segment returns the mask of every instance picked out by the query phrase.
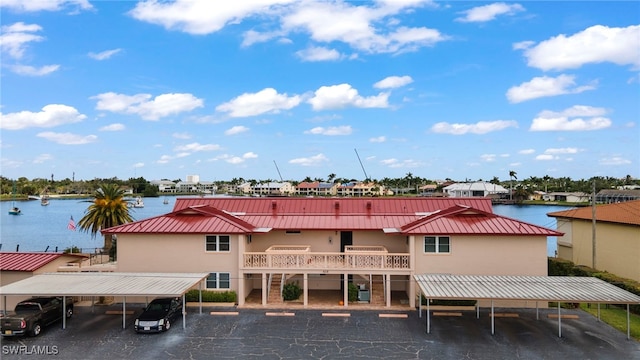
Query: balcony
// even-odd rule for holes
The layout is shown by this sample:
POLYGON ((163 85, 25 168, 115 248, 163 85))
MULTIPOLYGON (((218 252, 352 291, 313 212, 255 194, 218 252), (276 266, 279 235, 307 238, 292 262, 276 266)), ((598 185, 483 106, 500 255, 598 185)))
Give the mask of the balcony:
POLYGON ((244 252, 243 270, 257 270, 282 271, 299 270, 303 272, 339 273, 345 271, 351 272, 356 271, 392 271, 405 272, 410 270, 410 253, 390 253, 382 246, 345 246, 345 252, 310 252, 310 246, 302 245, 275 245, 263 252, 244 252))

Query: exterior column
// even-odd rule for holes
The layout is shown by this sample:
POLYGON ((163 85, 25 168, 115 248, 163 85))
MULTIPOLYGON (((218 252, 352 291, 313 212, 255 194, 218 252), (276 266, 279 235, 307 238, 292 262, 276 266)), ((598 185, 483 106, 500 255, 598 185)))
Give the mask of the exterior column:
POLYGON ((386 276, 386 307, 390 307, 391 305, 391 276, 392 275, 388 274, 386 276))
POLYGON ((416 304, 415 305, 416 299, 416 288, 417 284, 414 283, 415 267, 415 258, 416 254, 415 245, 415 236, 411 235, 409 238, 409 256, 410 256, 409 260, 410 272, 408 284, 409 288, 409 305, 411 308, 415 308, 416 304))
POLYGON ((244 271, 240 270, 238 275, 239 279, 238 278, 237 296, 238 306, 243 306, 245 303, 245 275, 244 271))
POLYGON ((348 274, 346 273, 344 274, 343 285, 344 290, 343 293, 343 306, 346 307, 348 306, 348 274))
POLYGON ((305 273, 303 275, 303 306, 306 308, 308 305, 308 275, 309 274, 305 273))
POLYGON ((245 302, 245 274, 243 270, 244 266, 244 254, 246 250, 246 243, 247 239, 248 239, 246 235, 238 235, 238 260, 239 268, 237 286, 236 290, 237 294, 238 306, 243 306, 245 302))
POLYGON ((267 284, 267 273, 262 272, 262 304, 263 306, 267 306, 267 291, 268 293, 267 284))

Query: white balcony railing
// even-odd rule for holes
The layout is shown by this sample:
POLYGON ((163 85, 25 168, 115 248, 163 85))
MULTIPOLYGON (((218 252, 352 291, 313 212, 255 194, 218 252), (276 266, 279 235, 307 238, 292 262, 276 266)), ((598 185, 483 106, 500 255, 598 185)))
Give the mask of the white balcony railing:
POLYGON ((289 269, 324 270, 410 270, 410 254, 406 253, 362 252, 329 253, 315 252, 302 253, 300 252, 287 252, 279 251, 277 252, 245 252, 243 268, 246 270, 255 269, 262 269, 285 270, 289 269))

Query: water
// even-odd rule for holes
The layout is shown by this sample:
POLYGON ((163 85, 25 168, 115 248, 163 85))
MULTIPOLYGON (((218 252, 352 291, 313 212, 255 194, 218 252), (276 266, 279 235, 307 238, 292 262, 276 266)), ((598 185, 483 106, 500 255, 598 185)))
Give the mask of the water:
MULTIPOLYGON (((34 200, 28 201, 16 201, 15 204, 22 210, 22 215, 9 215, 8 211, 13 205, 13 201, 6 201, 0 202, 0 238, 2 251, 15 251, 19 244, 19 251, 55 251, 56 247, 61 251, 72 246, 76 246, 90 252, 103 246, 104 240, 99 232, 94 239, 90 233, 83 232, 77 227, 77 231, 71 231, 67 227, 72 216, 77 226, 78 221, 83 217, 90 203, 79 199, 61 199, 51 198, 49 206, 42 206, 39 201, 34 200)), ((130 214, 136 221, 168 213, 172 210, 175 202, 175 197, 166 197, 170 204, 163 204, 164 197, 144 198, 144 208, 130 208, 130 214)))
MULTIPOLYGON (((573 207, 549 205, 494 205, 493 208, 495 214, 515 219, 532 224, 555 230, 557 227, 556 219, 546 215, 547 213, 570 209, 573 207)), ((550 236, 547 240, 547 256, 555 256, 557 248, 557 237, 550 236)))
MULTIPOLYGON (((19 251, 55 251, 56 247, 59 251, 72 246, 76 246, 90 252, 103 246, 103 238, 99 233, 94 239, 90 234, 78 230, 74 232, 66 228, 72 215, 76 223, 84 216, 86 210, 90 203, 78 199, 68 200, 52 198, 49 206, 41 206, 39 201, 20 201, 15 204, 22 209, 22 215, 9 215, 8 211, 13 206, 11 201, 0 202, 1 211, 0 216, 1 225, 0 236, 3 251, 15 251, 19 244, 19 251)), ((529 223, 556 230, 556 219, 546 216, 547 213, 569 209, 569 207, 544 205, 494 205, 494 213, 529 223)), ((176 197, 166 197, 170 204, 163 204, 164 197, 144 198, 144 208, 131 208, 131 215, 136 221, 168 213, 172 210, 176 197)), ((557 248, 557 239, 549 236, 547 244, 547 251, 549 256, 553 256, 557 248)))

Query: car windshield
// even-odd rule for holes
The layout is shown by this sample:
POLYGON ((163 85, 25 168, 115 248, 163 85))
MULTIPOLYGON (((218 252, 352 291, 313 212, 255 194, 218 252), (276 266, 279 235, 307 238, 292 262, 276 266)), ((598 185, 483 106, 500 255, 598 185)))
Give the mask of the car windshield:
POLYGON ((15 309, 15 312, 26 312, 39 311, 40 309, 39 305, 37 304, 27 303, 25 304, 18 304, 15 309))
POLYGON ((168 304, 158 303, 152 303, 148 306, 147 310, 150 311, 159 311, 168 310, 169 307, 168 304))

